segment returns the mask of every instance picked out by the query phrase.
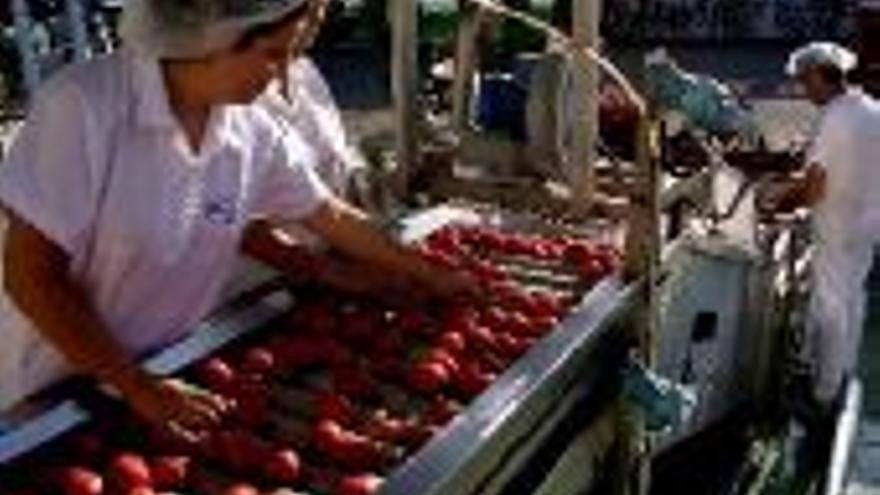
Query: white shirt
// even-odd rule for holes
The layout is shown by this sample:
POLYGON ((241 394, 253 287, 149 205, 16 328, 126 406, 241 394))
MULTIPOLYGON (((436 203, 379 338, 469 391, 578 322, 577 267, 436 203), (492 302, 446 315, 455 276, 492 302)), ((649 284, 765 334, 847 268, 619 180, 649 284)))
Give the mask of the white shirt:
MULTIPOLYGON (((273 84, 256 102, 263 106, 282 128, 292 129, 306 140, 317 157, 312 163, 316 173, 337 197, 349 197, 352 176, 355 171, 365 168, 366 164, 362 156, 348 143, 342 119, 331 92, 320 72, 313 62, 307 57, 299 57, 288 66, 286 82, 273 84)), ((285 231, 302 243, 319 250, 323 243, 308 230, 295 225, 285 226, 285 231)))
POLYGON ((348 143, 342 119, 331 92, 319 70, 308 57, 300 57, 292 62, 288 68, 286 84, 284 88, 287 97, 282 96, 282 88, 280 84, 275 84, 266 92, 258 100, 281 125, 294 129, 306 140, 317 155, 314 163, 316 173, 337 196, 344 197, 348 194, 349 180, 353 171, 365 167, 365 162, 356 150, 348 143))
POLYGON ((809 154, 810 162, 825 168, 827 179, 825 196, 814 210, 814 230, 818 242, 842 242, 846 243, 868 239, 877 241, 880 224, 880 103, 858 90, 850 90, 829 103, 823 113, 816 136, 809 154))
MULTIPOLYGON (((315 156, 291 129, 284 130, 258 105, 217 106, 212 114, 200 152, 194 154, 172 114, 157 61, 139 59, 124 51, 64 69, 37 95, 27 122, 16 138, 0 171, 0 201, 66 251, 71 258, 71 276, 83 286, 94 307, 121 346, 132 355, 142 355, 184 337, 218 302, 219 294, 235 262, 244 225, 255 216, 278 216, 293 220, 309 215, 330 194, 311 169, 315 156)), ((36 333, 6 297, 0 323, 0 338, 4 343, 0 371, 0 409, 67 372, 64 362, 36 333)))

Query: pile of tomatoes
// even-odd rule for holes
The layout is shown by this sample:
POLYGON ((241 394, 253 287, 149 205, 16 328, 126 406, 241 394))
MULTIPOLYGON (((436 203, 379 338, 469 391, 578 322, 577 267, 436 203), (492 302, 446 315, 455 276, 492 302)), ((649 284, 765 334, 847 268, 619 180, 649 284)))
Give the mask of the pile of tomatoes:
POLYGON ((475 397, 490 387, 497 377, 556 327, 578 301, 575 296, 523 285, 505 269, 505 263, 531 263, 575 275, 584 288, 612 273, 619 263, 619 254, 610 246, 565 237, 527 236, 481 227, 447 227, 428 237, 418 249, 431 261, 471 273, 488 295, 486 300, 448 302, 440 305, 398 307, 331 292, 304 296, 288 316, 253 337, 194 364, 181 378, 225 398, 232 406, 222 425, 196 444, 182 444, 129 418, 115 419, 69 436, 54 449, 59 453, 31 488, 0 495, 52 494, 65 495, 146 495, 164 493, 202 493, 214 495, 287 495, 307 493, 342 495, 369 495, 381 488, 383 476, 445 428, 475 397))

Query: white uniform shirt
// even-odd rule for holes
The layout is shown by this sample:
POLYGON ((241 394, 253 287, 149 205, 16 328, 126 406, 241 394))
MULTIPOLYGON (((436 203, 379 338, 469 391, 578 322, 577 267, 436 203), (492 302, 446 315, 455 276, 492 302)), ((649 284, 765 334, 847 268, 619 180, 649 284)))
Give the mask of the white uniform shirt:
MULTIPOLYGON (((5 164, 0 169, 0 201, 64 249, 71 258, 71 276, 83 286, 94 307, 126 352, 140 356, 183 337, 218 303, 219 294, 234 264, 244 226, 254 216, 280 216, 290 220, 307 216, 330 194, 313 172, 311 150, 289 129, 285 131, 259 105, 215 107, 200 152, 193 152, 171 112, 158 63, 121 52, 64 69, 37 96, 27 122, 15 139, 5 164)), ((4 342, 0 367, 0 409, 63 375, 68 370, 62 359, 35 332, 8 298, 4 298, 0 324, 0 341, 4 342)))
MULTIPOLYGON (((294 130, 306 140, 316 155, 313 164, 316 173, 335 195, 344 198, 349 197, 352 175, 356 170, 363 169, 366 165, 361 155, 348 143, 342 119, 331 92, 319 70, 309 58, 301 57, 289 64, 284 88, 280 83, 274 84, 258 99, 258 103, 264 107, 282 127, 294 130)), ((285 231, 300 242, 317 249, 322 246, 321 241, 307 230, 294 225, 285 227, 285 231)))
POLYGON ((280 84, 275 84, 258 100, 281 125, 294 129, 307 141, 316 154, 315 167, 316 173, 335 194, 344 198, 348 192, 349 180, 353 171, 365 167, 364 159, 348 143, 342 119, 331 92, 320 72, 313 62, 305 57, 300 57, 291 63, 288 69, 285 91, 289 97, 283 97, 280 84))
POLYGON ((814 210, 814 232, 818 242, 839 242, 848 243, 869 240, 877 241, 880 216, 880 103, 858 90, 852 90, 832 101, 824 111, 810 154, 810 162, 824 167, 827 175, 826 195, 814 210))

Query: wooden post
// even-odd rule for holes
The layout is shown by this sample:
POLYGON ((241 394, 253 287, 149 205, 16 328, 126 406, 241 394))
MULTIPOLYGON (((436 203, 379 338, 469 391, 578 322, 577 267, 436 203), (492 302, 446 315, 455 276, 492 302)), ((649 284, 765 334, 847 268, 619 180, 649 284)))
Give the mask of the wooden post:
POLYGON ((391 0, 392 52, 392 91, 394 103, 394 116, 396 132, 396 157, 397 167, 393 181, 393 187, 398 200, 406 201, 409 181, 412 174, 411 169, 417 166, 418 158, 418 128, 419 124, 417 99, 418 85, 418 56, 417 5, 416 0, 391 0))
MULTIPOLYGON (((656 340, 660 325, 659 318, 659 270, 662 241, 660 229, 661 211, 660 163, 655 158, 654 132, 649 115, 644 115, 640 120, 637 136, 636 152, 637 179, 630 198, 630 214, 626 245, 626 275, 629 280, 642 281, 638 303, 633 309, 629 323, 637 350, 637 358, 649 369, 653 368, 656 358, 656 340)), ((621 404, 620 436, 621 440, 620 456, 620 471, 615 492, 622 495, 646 495, 650 482, 650 457, 651 447, 640 411, 625 402, 621 404)))
POLYGON ((477 61, 477 55, 479 51, 478 40, 480 31, 484 16, 480 8, 468 2, 462 6, 463 17, 458 26, 456 45, 453 88, 452 93, 452 116, 453 128, 460 138, 469 130, 469 114, 471 106, 473 77, 476 70, 477 61))
MULTIPOLYGON (((573 132, 574 140, 570 158, 569 168, 572 174, 575 208, 582 211, 588 209, 593 201, 595 186, 594 164, 595 158, 595 145, 598 132, 598 93, 600 72, 597 64, 586 57, 573 57, 575 68, 573 86, 575 96, 575 120, 573 132)), ((573 38, 577 47, 581 49, 587 47, 598 48, 600 35, 601 0, 574 0, 572 14, 573 38)))

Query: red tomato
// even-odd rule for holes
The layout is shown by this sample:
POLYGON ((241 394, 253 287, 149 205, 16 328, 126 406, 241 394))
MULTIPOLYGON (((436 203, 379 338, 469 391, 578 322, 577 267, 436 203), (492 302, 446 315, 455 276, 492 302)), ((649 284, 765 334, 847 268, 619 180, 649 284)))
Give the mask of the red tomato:
POLYGON ((257 381, 240 379, 229 392, 229 396, 234 402, 232 413, 233 418, 243 426, 250 428, 255 428, 261 426, 266 422, 269 412, 269 390, 266 384, 257 381))
POLYGON ((319 451, 329 455, 333 452, 338 452, 340 446, 344 441, 345 431, 340 424, 336 421, 328 419, 322 419, 313 427, 312 434, 312 442, 319 451))
POLYGON ((449 352, 441 348, 434 348, 427 352, 423 358, 423 362, 435 362, 441 364, 446 370, 448 375, 453 375, 459 372, 460 366, 457 359, 449 352))
POLYGON ((594 282, 599 280, 605 276, 609 271, 605 264, 598 257, 580 262, 576 267, 579 276, 583 279, 589 282, 594 282))
POLYGON ((427 361, 418 363, 410 372, 408 380, 412 389, 420 393, 427 394, 431 394, 439 390, 448 384, 450 380, 449 372, 443 364, 436 362, 427 361))
POLYGON ((478 395, 491 385, 495 378, 494 374, 483 372, 476 363, 466 363, 462 365, 462 371, 455 377, 456 384, 459 390, 467 396, 472 397, 478 395))
POLYGON ((379 445, 365 436, 351 432, 346 432, 342 438, 342 442, 337 450, 328 454, 333 457, 345 467, 354 470, 378 468, 382 463, 383 459, 383 455, 379 445))
POLYGON ((411 437, 413 429, 415 425, 399 418, 392 417, 387 410, 381 409, 373 414, 370 418, 364 429, 364 433, 368 436, 378 440, 392 443, 405 442, 411 437))
POLYGON ((504 332, 517 337, 532 335, 534 330, 534 321, 523 314, 515 311, 507 314, 507 317, 502 326, 504 332))
POLYGON ((500 355, 509 360, 513 360, 518 358, 522 355, 523 351, 522 347, 519 342, 519 339, 511 334, 501 334, 496 337, 498 351, 500 355))
POLYGON ((453 355, 456 355, 466 350, 466 340, 462 333, 454 331, 443 333, 438 340, 438 346, 453 355))
POLYGON ((435 249, 427 249, 420 254, 429 262, 436 265, 451 269, 455 269, 460 267, 461 263, 459 260, 461 253, 457 252, 453 253, 440 251, 435 249))
POLYGON ((495 338, 491 330, 484 326, 477 325, 468 329, 466 336, 468 340, 468 344, 473 346, 478 349, 486 349, 490 350, 495 349, 496 345, 495 338))
POLYGON ((424 414, 424 420, 433 425, 437 425, 441 426, 446 424, 464 410, 461 405, 454 401, 442 396, 436 396, 430 403, 424 414))
POLYGON ((557 317, 563 313, 562 305, 559 299, 551 293, 538 291, 530 294, 530 302, 528 310, 533 317, 557 317))
POLYGON ((377 494, 384 480, 382 478, 372 474, 361 474, 363 475, 347 476, 340 481, 336 490, 336 495, 372 495, 377 494))
POLYGON ((532 336, 541 336, 555 329, 559 326, 559 320, 552 316, 535 317, 531 321, 530 330, 529 334, 532 336))
POLYGON ((236 381, 236 374, 232 367, 223 359, 214 357, 208 360, 199 365, 196 372, 200 382, 210 389, 216 391, 226 391, 236 381))
POLYGON ((59 480, 59 484, 62 490, 65 495, 101 495, 104 490, 104 483, 102 478, 94 472, 85 468, 79 467, 71 467, 65 469, 60 473, 59 480))
POLYGON ((449 254, 460 253, 462 250, 461 236, 457 231, 445 229, 434 233, 426 239, 426 243, 429 248, 440 253, 449 254))
POLYGON ((142 486, 140 487, 136 487, 126 492, 126 495, 157 495, 157 492, 153 488, 149 487, 142 486))
POLYGON ((335 421, 341 424, 348 424, 354 419, 355 415, 354 407, 346 397, 335 393, 322 391, 315 394, 313 409, 317 417, 321 419, 327 419, 335 421))
POLYGON ((230 469, 237 472, 250 472, 260 465, 262 459, 268 458, 269 452, 266 446, 248 432, 239 430, 216 432, 213 447, 223 464, 230 469))
POLYGON ((276 363, 276 359, 273 353, 268 349, 264 347, 254 347, 247 352, 242 363, 242 368, 249 373, 254 373, 260 375, 267 375, 275 372, 276 363))
POLYGON ((582 242, 571 242, 565 248, 563 254, 566 260, 576 265, 580 265, 592 259, 595 253, 595 252, 591 246, 582 242))
POLYGON ((486 261, 478 260, 471 265, 470 270, 473 275, 480 281, 484 283, 489 283, 507 280, 509 278, 504 271, 491 263, 486 261))
POLYGON ((151 465, 151 472, 155 487, 161 490, 173 490, 182 488, 187 481, 191 460, 188 456, 165 456, 156 458, 151 465))
POLYGON ((485 325, 495 330, 501 329, 508 319, 507 313, 501 308, 493 306, 484 311, 481 317, 481 322, 485 325))
POLYGON ((232 486, 228 488, 224 491, 223 495, 259 495, 259 492, 256 488, 248 484, 240 483, 232 486))
POLYGON ((134 453, 125 452, 117 455, 112 459, 110 467, 111 477, 116 485, 124 491, 139 487, 152 487, 152 478, 149 466, 142 456, 134 453))
POLYGON ((264 462, 264 475, 274 483, 285 484, 293 484, 299 479, 301 472, 301 466, 300 459, 296 452, 290 449, 281 449, 273 452, 264 462))

